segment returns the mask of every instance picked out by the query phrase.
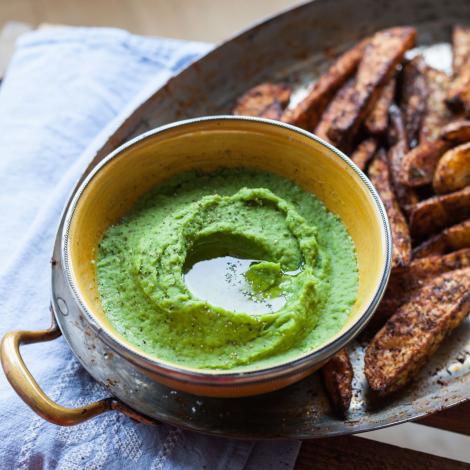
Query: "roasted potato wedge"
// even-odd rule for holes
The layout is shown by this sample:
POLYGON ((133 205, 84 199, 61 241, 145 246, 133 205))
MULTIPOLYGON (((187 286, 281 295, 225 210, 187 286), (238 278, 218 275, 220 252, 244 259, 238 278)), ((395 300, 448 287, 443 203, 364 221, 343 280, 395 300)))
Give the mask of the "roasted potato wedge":
POLYGON ((369 167, 369 177, 377 190, 383 202, 389 218, 391 227, 393 242, 392 267, 401 266, 405 266, 410 263, 411 255, 411 244, 410 235, 407 223, 398 203, 393 190, 388 163, 384 151, 380 150, 369 167))
MULTIPOLYGON (((466 116, 470 116, 470 73, 465 73, 465 75, 455 81, 450 89, 450 91, 448 94, 449 97, 447 101, 454 110, 459 111, 463 111, 466 116)), ((470 60, 467 67, 470 71, 470 60)))
POLYGON ((445 152, 451 148, 452 144, 443 140, 436 140, 431 142, 425 142, 416 147, 408 152, 402 159, 399 178, 400 182, 406 186, 413 187, 423 186, 432 182, 435 170, 440 159, 445 152))
POLYGON ((376 152, 378 144, 376 138, 370 137, 365 139, 358 145, 356 149, 351 155, 351 159, 360 169, 364 171, 368 163, 372 158, 376 152))
POLYGON ((239 98, 233 110, 233 114, 268 118, 272 119, 279 120, 290 99, 291 93, 291 87, 285 84, 263 83, 249 90, 239 98))
POLYGON ((409 300, 417 290, 423 287, 427 281, 444 273, 455 270, 470 267, 470 247, 444 255, 431 256, 413 260, 408 266, 396 268, 392 270, 389 282, 384 296, 371 321, 372 329, 383 326, 383 324, 398 308, 409 300))
POLYGON ((400 208, 407 214, 411 212, 415 205, 420 201, 414 188, 408 187, 402 184, 399 177, 401 167, 401 163, 404 157, 405 153, 401 144, 397 143, 389 149, 387 155, 391 171, 391 179, 400 208))
POLYGON ((447 103, 455 110, 463 110, 470 115, 470 28, 457 25, 454 27, 452 40, 453 46, 453 77, 452 82, 447 93, 447 103))
POLYGON ((426 73, 427 66, 422 55, 418 55, 405 65, 402 72, 401 101, 401 107, 409 146, 412 148, 418 144, 421 127, 427 106, 428 94, 428 89, 426 73))
POLYGON ((395 73, 397 65, 401 63, 406 51, 415 45, 416 29, 409 27, 397 27, 377 32, 366 46, 362 59, 359 65, 354 86, 349 91, 341 113, 335 118, 328 132, 328 136, 333 143, 343 149, 347 149, 350 145, 363 121, 375 104, 380 94, 381 86, 388 82, 395 73))
POLYGON ((387 142, 390 147, 398 143, 402 146, 404 151, 407 152, 409 148, 408 136, 402 111, 396 104, 392 104, 389 109, 389 124, 387 131, 387 142))
POLYGON ((443 194, 461 189, 470 184, 470 142, 460 145, 446 152, 439 161, 433 179, 433 186, 436 193, 443 194))
POLYGON ((410 217, 410 229, 412 236, 418 239, 434 234, 438 231, 469 218, 470 216, 470 185, 465 188, 450 194, 437 196, 421 201, 413 208, 410 217))
POLYGON ((402 113, 397 106, 393 105, 389 109, 390 119, 388 138, 389 142, 393 143, 389 149, 387 154, 390 170, 392 184, 400 207, 404 212, 409 213, 410 211, 418 201, 418 197, 414 189, 403 185, 400 180, 400 172, 402 161, 409 148, 408 146, 407 133, 405 129, 402 113))
POLYGON ((440 233, 422 243, 412 251, 412 256, 414 259, 443 254, 455 250, 459 250, 463 248, 470 248, 470 219, 458 224, 450 227, 444 230, 440 233))
POLYGON ((312 131, 316 128, 325 109, 335 94, 341 87, 353 74, 357 68, 368 40, 367 39, 362 41, 340 56, 331 66, 313 85, 305 98, 296 106, 292 109, 287 109, 284 113, 281 120, 307 130, 312 131))
POLYGON ((463 68, 468 60, 470 53, 470 28, 460 25, 455 25, 452 32, 452 59, 453 73, 456 74, 460 72, 463 68))
POLYGON ((402 305, 375 336, 367 348, 365 356, 365 374, 371 389, 381 395, 388 394, 402 387, 417 375, 421 367, 425 362, 436 350, 447 335, 461 323, 470 312, 470 267, 444 274, 434 279, 415 293, 408 303, 402 305))
POLYGON ((392 78, 389 82, 382 86, 379 96, 374 106, 365 121, 365 127, 370 134, 375 135, 383 135, 387 129, 389 114, 389 109, 394 99, 396 87, 396 79, 392 78))
POLYGON ((448 75, 442 71, 430 67, 425 68, 425 75, 427 83, 427 87, 428 93, 425 113, 423 117, 419 140, 420 143, 433 141, 439 138, 442 127, 449 123, 453 117, 445 102, 450 83, 448 75))
POLYGON ((344 84, 336 94, 332 100, 327 107, 320 120, 314 132, 317 136, 328 142, 332 143, 331 142, 328 136, 328 133, 335 118, 341 113, 346 101, 349 91, 353 88, 354 84, 354 79, 351 79, 344 84))
POLYGON ((352 397, 352 383, 354 374, 349 355, 346 349, 341 349, 321 369, 325 387, 330 400, 334 408, 340 415, 344 415, 349 408, 352 397))
POLYGON ((459 120, 450 123, 443 128, 440 133, 440 138, 447 141, 454 143, 463 143, 470 142, 470 120, 459 120))

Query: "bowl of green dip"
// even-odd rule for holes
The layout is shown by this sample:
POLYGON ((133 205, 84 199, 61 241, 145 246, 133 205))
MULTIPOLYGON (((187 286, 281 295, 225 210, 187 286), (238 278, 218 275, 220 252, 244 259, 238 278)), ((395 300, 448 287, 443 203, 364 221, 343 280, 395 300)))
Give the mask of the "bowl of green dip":
POLYGON ((371 317, 383 293, 390 271, 390 232, 384 208, 368 179, 345 155, 308 132, 277 122, 261 119, 228 116, 203 118, 175 123, 141 135, 110 154, 84 179, 67 211, 62 247, 67 281, 84 319, 110 349, 157 382, 192 393, 215 396, 244 396, 275 390, 301 379, 316 370, 357 335, 371 317))

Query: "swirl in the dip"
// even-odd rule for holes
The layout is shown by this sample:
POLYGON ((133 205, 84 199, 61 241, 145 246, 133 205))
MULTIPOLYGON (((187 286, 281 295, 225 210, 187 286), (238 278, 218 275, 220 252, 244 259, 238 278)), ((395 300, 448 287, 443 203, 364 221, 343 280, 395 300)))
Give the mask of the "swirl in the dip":
POLYGON ((282 362, 311 350, 335 334, 346 322, 357 293, 358 275, 354 245, 340 219, 328 211, 318 199, 292 182, 273 174, 241 169, 227 170, 207 175, 188 172, 163 183, 141 199, 121 222, 107 230, 100 244, 97 263, 97 280, 103 308, 115 329, 129 341, 157 358, 183 366, 212 369, 253 369, 282 362), (207 277, 199 267, 206 260, 222 260, 227 271, 220 270, 221 263, 207 265, 212 271, 207 277), (188 274, 192 269, 199 291, 192 289, 188 274), (243 302, 236 301, 240 295, 247 297, 243 302), (237 258, 243 268, 237 270, 237 258))

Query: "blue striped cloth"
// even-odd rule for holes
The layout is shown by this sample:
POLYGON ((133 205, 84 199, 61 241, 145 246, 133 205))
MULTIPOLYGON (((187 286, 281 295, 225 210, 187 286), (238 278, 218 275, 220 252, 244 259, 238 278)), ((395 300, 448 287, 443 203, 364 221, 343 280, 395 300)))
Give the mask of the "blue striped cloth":
MULTIPOLYGON (((172 75, 210 49, 211 45, 160 38, 142 38, 116 29, 74 28, 42 29, 21 37, 0 92, 0 333, 15 329, 41 329, 49 324, 50 269, 49 264, 53 241, 62 208, 74 183, 86 166, 93 142, 139 93, 162 84, 172 75)), ((36 416, 16 395, 0 373, 0 468, 11 469, 45 468, 50 469, 125 469, 129 468, 162 469, 276 469, 293 467, 300 443, 291 441, 263 442, 236 441, 212 438, 170 427, 138 424, 116 412, 111 412, 75 427, 63 428, 48 423, 36 416)), ((24 347, 24 356, 34 375, 52 398, 65 405, 77 406, 107 395, 106 391, 87 374, 74 357, 63 338, 52 342, 24 347)))

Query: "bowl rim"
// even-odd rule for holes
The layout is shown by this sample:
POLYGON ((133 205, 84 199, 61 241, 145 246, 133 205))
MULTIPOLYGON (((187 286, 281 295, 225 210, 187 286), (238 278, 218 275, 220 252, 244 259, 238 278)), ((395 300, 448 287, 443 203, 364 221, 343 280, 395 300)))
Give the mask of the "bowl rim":
POLYGON ((267 381, 279 376, 286 377, 296 374, 328 359, 355 337, 365 326, 372 316, 384 294, 391 271, 392 239, 390 224, 385 208, 376 190, 365 174, 342 152, 332 145, 312 133, 286 123, 269 119, 247 116, 219 115, 181 120, 152 129, 129 140, 118 147, 101 160, 76 187, 72 194, 65 212, 61 233, 60 251, 63 262, 66 283, 79 307, 94 331, 112 350, 139 366, 153 373, 164 377, 170 374, 172 379, 182 382, 207 386, 217 386, 250 385, 267 381), (109 163, 116 158, 124 151, 146 140, 178 128, 190 127, 195 124, 218 121, 251 122, 279 127, 313 140, 329 150, 335 157, 340 159, 350 167, 358 176, 367 189, 377 209, 385 242, 384 247, 384 263, 379 284, 373 297, 358 319, 338 337, 303 355, 268 367, 242 371, 216 370, 188 368, 163 361, 144 352, 129 349, 119 338, 119 333, 114 336, 98 323, 84 301, 72 275, 72 264, 69 254, 68 244, 71 224, 77 205, 84 191, 96 175, 109 163))

